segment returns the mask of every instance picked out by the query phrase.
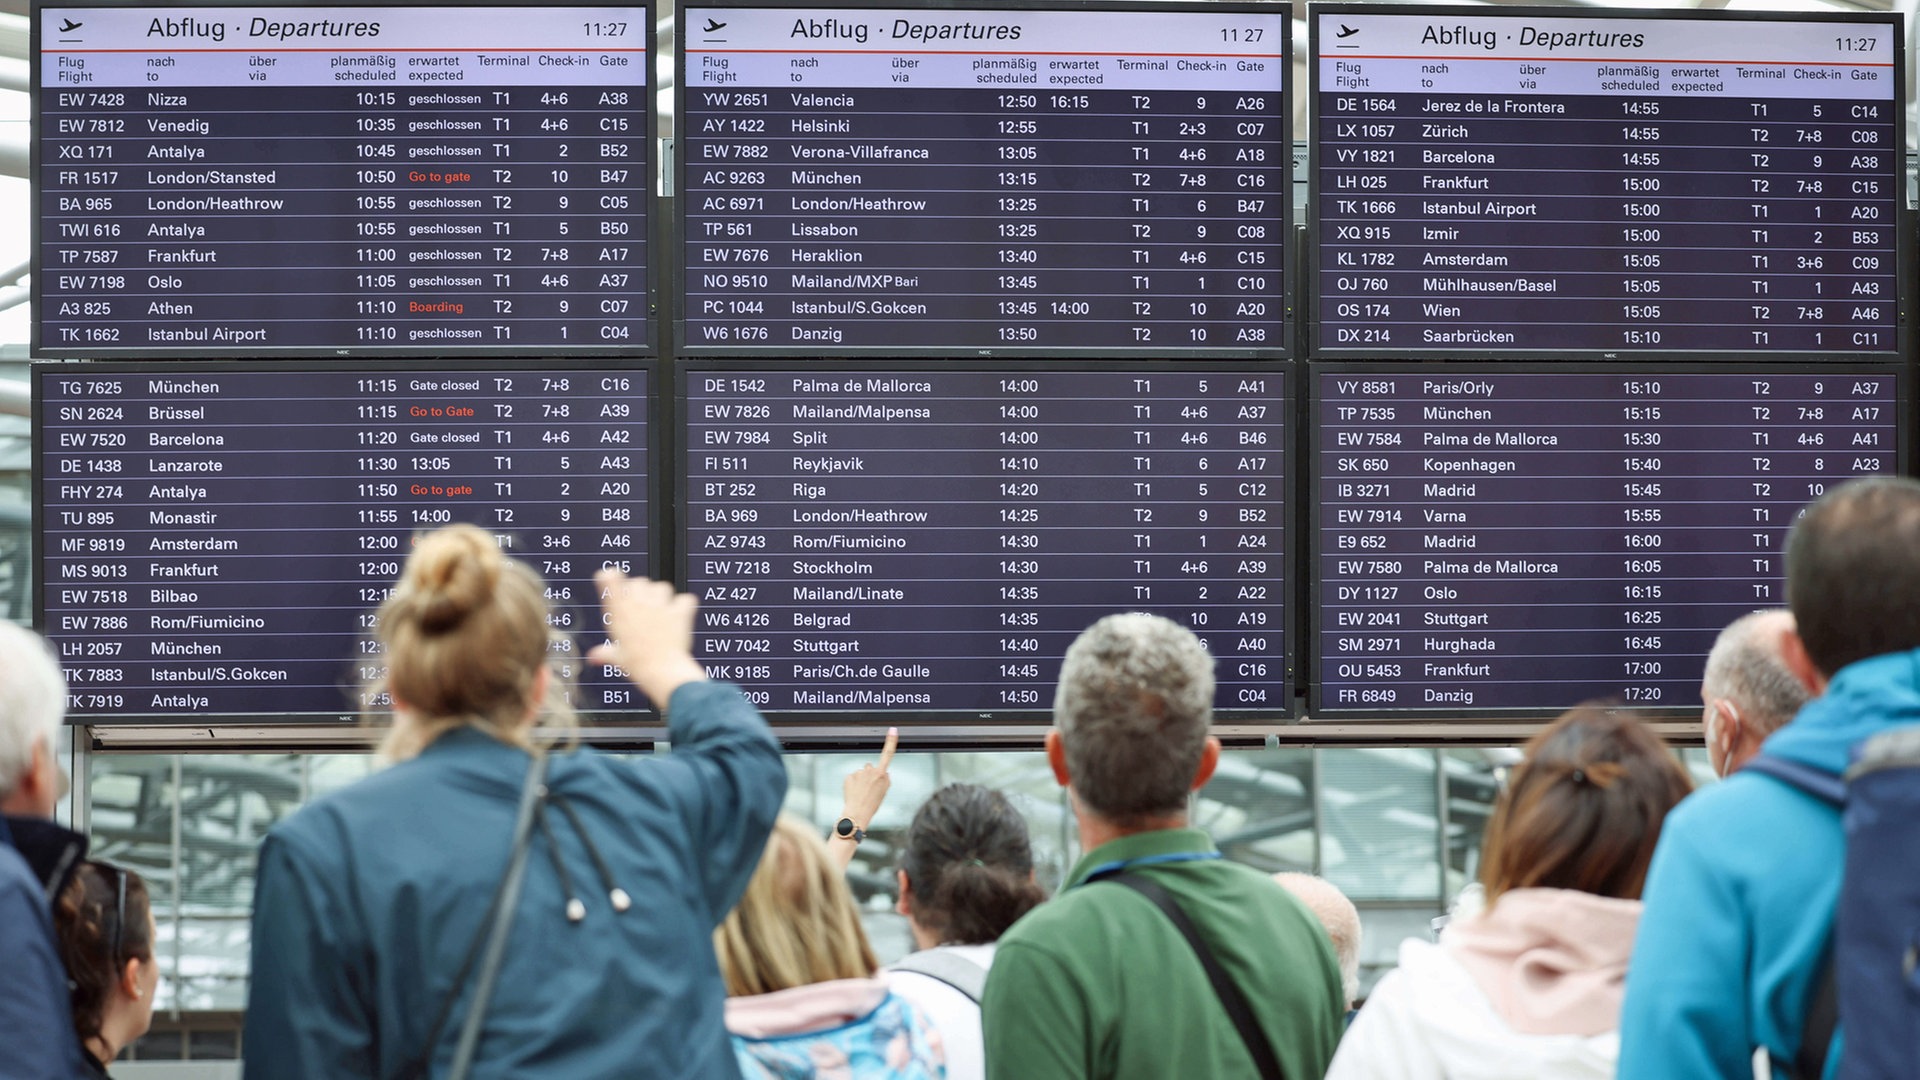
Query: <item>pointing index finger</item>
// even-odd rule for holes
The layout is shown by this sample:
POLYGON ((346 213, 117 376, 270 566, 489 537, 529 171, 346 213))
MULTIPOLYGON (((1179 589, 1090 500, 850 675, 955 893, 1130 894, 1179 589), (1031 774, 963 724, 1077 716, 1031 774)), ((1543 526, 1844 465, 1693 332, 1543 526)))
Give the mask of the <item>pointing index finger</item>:
POLYGON ((896 751, 898 743, 898 727, 889 727, 877 765, 880 772, 886 772, 889 768, 896 751))

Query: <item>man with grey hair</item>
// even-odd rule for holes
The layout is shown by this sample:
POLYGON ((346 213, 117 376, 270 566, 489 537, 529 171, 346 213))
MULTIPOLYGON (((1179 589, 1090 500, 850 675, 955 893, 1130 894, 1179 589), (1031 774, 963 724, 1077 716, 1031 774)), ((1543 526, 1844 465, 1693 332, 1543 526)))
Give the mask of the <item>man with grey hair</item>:
POLYGON ((64 783, 54 750, 64 712, 66 686, 56 662, 37 634, 0 620, 0 957, 6 958, 0 979, 0 1076, 12 1080, 67 1080, 83 1074, 78 1042, 72 1025, 66 974, 55 948, 49 901, 85 852, 84 838, 51 822, 64 783))
POLYGON ((1261 873, 1223 860, 1205 832, 1188 827, 1188 797, 1211 777, 1222 749, 1208 731, 1215 688, 1212 657, 1193 633, 1162 617, 1135 613, 1105 617, 1082 634, 1066 652, 1045 747, 1049 763, 1075 809, 1083 852, 1059 895, 1022 918, 1000 941, 981 1004, 989 1080, 1194 1077, 1321 1076, 1341 1032, 1342 1000, 1339 970, 1328 937, 1305 907, 1261 873))
POLYGON ((1787 637, 1796 631, 1792 613, 1784 608, 1753 611, 1732 622, 1720 633, 1707 659, 1702 684, 1704 739, 1714 773, 1725 778, 1757 753, 1767 737, 1791 720, 1813 695, 1811 690, 1787 665, 1783 651, 1787 637))
POLYGON ((1321 923, 1332 944, 1340 970, 1346 1006, 1351 1011, 1359 993, 1359 957, 1362 940, 1362 924, 1358 910, 1351 900, 1329 881, 1313 874, 1298 872, 1282 872, 1274 874, 1274 880, 1303 903, 1321 923))

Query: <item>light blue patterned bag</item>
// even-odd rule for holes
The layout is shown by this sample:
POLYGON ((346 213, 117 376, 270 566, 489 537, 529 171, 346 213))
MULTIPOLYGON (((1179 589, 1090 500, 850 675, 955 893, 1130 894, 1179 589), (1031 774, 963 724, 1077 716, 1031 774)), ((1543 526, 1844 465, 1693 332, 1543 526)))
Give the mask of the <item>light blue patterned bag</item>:
POLYGON ((872 1012, 850 1023, 837 1027, 798 1035, 755 1038, 733 1035, 732 1041, 744 1080, 943 1080, 946 1074, 942 1044, 930 1020, 904 1000, 890 992, 872 1012))

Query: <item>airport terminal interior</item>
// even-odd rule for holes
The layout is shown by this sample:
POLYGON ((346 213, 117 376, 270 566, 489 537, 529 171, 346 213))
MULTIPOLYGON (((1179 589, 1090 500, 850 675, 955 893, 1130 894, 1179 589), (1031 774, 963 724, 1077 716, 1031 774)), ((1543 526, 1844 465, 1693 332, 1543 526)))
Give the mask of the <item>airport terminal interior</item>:
MULTIPOLYGON (((154 1029, 129 1050, 116 1077, 236 1077, 248 976, 248 925, 256 848, 266 831, 305 803, 376 769, 370 734, 351 725, 195 724, 189 716, 168 724, 74 726, 63 756, 74 782, 62 818, 91 835, 94 854, 139 870, 153 889, 161 972, 154 1029)), ((1505 773, 1542 717, 1410 716, 1372 736, 1361 722, 1316 730, 1302 705, 1283 721, 1236 720, 1221 767, 1193 801, 1192 816, 1228 857, 1266 871, 1299 870, 1324 875, 1357 903, 1365 926, 1363 989, 1392 965, 1400 939, 1426 935, 1478 872, 1481 835, 1505 773)), ((27 624, 36 619, 35 478, 31 368, 48 353, 36 351, 35 273, 51 273, 33 250, 30 148, 38 137, 28 86, 41 79, 27 0, 0 0, 0 615, 27 624)), ((904 919, 894 913, 897 840, 914 810, 936 787, 959 780, 988 785, 1011 795, 1031 826, 1043 884, 1056 886, 1079 853, 1070 808, 1039 750, 1039 723, 1031 719, 1017 733, 969 740, 947 723, 943 742, 929 741, 907 723, 890 794, 848 871, 883 963, 911 951, 904 919)), ((867 714, 855 727, 815 714, 809 734, 790 748, 788 810, 827 830, 840 815, 842 780, 875 755, 886 719, 867 714)), ((1909 66, 1914 49, 1915 0, 1701 0, 1697 2, 1566 4, 1570 14, 1606 8, 1778 13, 1893 13, 1909 66)), ((1309 10, 1291 6, 1292 227, 1309 221, 1309 10)), ((1699 783, 1714 781, 1695 728, 1699 655, 1663 656, 1678 690, 1661 699, 1658 716, 1699 783)), ((684 70, 671 61, 679 31, 671 2, 653 7, 657 137, 673 140, 684 70)), ((1857 361, 1912 375, 1912 343, 1857 361)), ((1893 167, 1905 192, 1899 218, 1912 233, 1911 153, 1893 167)), ((1910 149, 1914 124, 1910 72, 1898 110, 1910 149)), ((628 731, 612 749, 638 755, 657 751, 628 731)), ((1304 670, 1287 684, 1291 694, 1314 680, 1304 670)), ((1244 374, 1259 358, 1230 358, 1244 374)), ((1290 543, 1307 544, 1305 527, 1290 532, 1290 543)), ((1912 236, 1900 243, 1901 257, 1913 259, 1912 236)), ((1462 9, 1496 11, 1508 5, 1491 2, 1462 9)))

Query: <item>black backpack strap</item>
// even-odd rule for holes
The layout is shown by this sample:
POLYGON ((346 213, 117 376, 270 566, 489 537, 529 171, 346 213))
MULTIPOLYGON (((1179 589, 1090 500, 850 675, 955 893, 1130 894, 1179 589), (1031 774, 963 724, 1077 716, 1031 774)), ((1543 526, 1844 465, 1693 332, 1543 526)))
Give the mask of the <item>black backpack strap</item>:
POLYGON ((1135 873, 1118 873, 1093 879, 1123 885, 1143 895, 1163 912, 1186 940, 1202 965, 1215 992, 1252 1058, 1262 1080, 1286 1080, 1272 1046, 1261 1030, 1244 995, 1231 980, 1192 922, 1167 890, 1151 879, 1135 873))
POLYGON ((977 1005, 981 1003, 988 972, 987 968, 945 949, 931 949, 910 954, 889 967, 890 971, 914 973, 930 978, 952 988, 977 1005))
POLYGON ((1839 1008, 1835 961, 1830 957, 1823 965, 1811 998, 1802 1040, 1794 1059, 1790 1073, 1781 1073, 1791 1080, 1821 1080, 1837 1029, 1839 1008))
MULTIPOLYGON (((1822 964, 1810 999, 1800 1045, 1791 1064, 1774 1060, 1773 1065, 1777 1075, 1794 1080, 1821 1080, 1838 1025, 1839 1011, 1835 959, 1829 956, 1822 964)), ((1844 809, 1848 787, 1844 778, 1799 762, 1763 753, 1755 756, 1742 769, 1770 777, 1812 796, 1837 809, 1844 809)))

